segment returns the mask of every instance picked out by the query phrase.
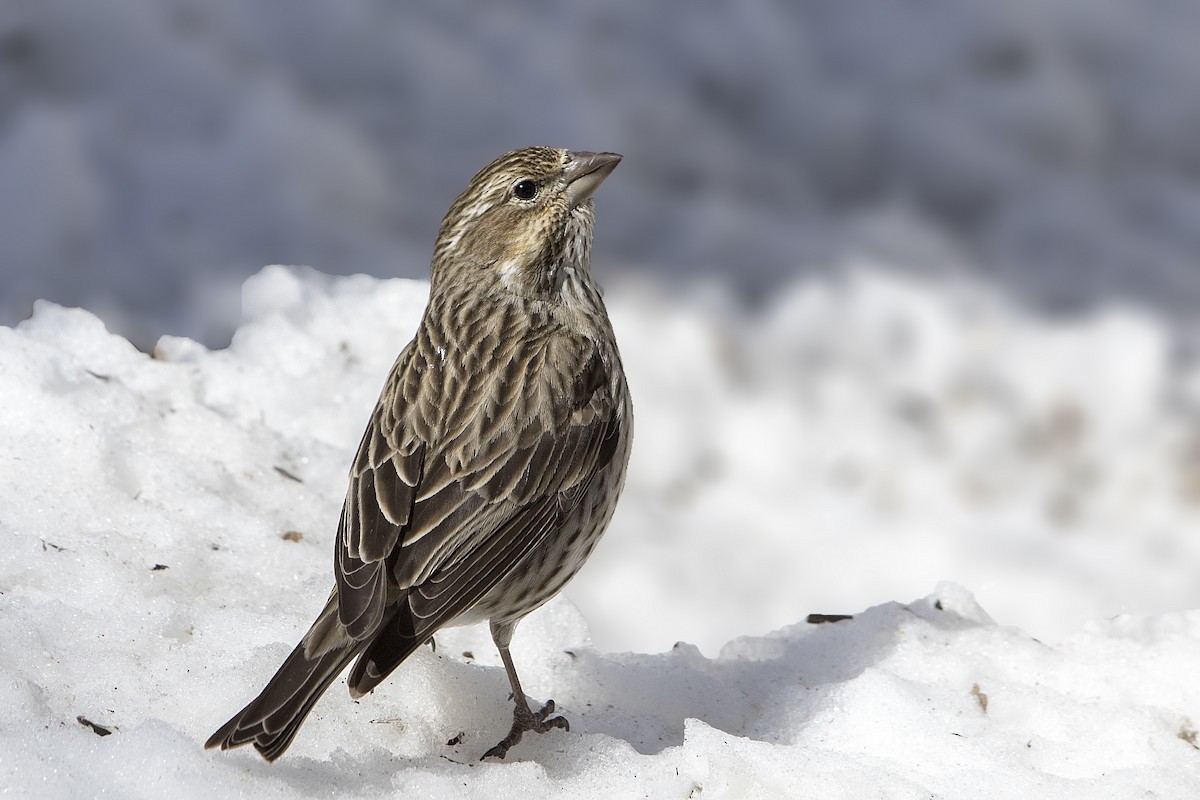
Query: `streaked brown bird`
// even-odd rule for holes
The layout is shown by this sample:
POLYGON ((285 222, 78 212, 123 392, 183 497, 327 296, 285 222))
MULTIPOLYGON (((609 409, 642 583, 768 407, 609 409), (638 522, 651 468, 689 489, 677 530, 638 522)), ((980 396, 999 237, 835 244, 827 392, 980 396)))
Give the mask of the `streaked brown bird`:
POLYGON ((352 698, 367 694, 441 627, 488 621, 512 688, 515 708, 510 733, 482 757, 502 757, 528 732, 570 727, 549 702, 535 713, 524 695, 508 648, 518 622, 561 590, 587 558, 611 518, 625 478, 632 433, 631 402, 612 328, 589 266, 593 223, 593 194, 622 158, 618 155, 536 147, 506 153, 478 173, 445 215, 433 254, 430 299, 414 340, 403 349, 391 370, 353 462, 335 543, 335 586, 321 614, 258 697, 213 734, 205 746, 226 749, 250 743, 270 762, 285 752, 313 705, 350 662, 355 662, 347 681, 352 698))

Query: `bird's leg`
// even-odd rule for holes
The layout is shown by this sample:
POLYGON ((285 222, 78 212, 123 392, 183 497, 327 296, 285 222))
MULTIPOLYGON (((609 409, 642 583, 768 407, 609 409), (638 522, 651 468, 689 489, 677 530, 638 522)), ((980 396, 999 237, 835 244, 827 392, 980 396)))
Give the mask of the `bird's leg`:
POLYGON ((513 724, 507 736, 500 742, 485 753, 482 758, 495 757, 501 759, 505 757, 509 749, 520 742, 524 732, 529 731, 543 733, 553 728, 561 728, 569 731, 569 722, 562 716, 546 719, 555 709, 554 701, 550 700, 537 712, 532 711, 522 690, 507 646, 498 647, 513 690, 514 707, 513 724))
POLYGON ((539 711, 533 712, 521 687, 508 647, 514 625, 499 625, 492 623, 491 627, 493 636, 505 667, 512 689, 515 706, 512 726, 507 736, 483 755, 482 759, 493 757, 503 759, 510 748, 518 744, 526 731, 542 733, 554 728, 560 728, 569 731, 569 722, 562 716, 546 718, 556 710, 553 700, 549 700, 539 711))

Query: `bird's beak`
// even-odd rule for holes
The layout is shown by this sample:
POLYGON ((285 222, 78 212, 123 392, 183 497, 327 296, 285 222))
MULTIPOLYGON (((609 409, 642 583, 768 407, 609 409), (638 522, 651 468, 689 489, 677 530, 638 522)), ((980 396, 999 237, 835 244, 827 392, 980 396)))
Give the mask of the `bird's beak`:
POLYGON ((569 152, 564 174, 567 182, 566 193, 572 209, 589 199, 600 185, 622 159, 621 155, 613 153, 569 152))

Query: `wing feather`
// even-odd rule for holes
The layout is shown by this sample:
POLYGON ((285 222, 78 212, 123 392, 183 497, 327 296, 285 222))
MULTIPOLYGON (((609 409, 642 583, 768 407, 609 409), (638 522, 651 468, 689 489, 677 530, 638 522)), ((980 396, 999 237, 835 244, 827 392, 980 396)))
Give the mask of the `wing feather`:
POLYGON ((472 607, 506 575, 536 548, 555 527, 561 513, 551 497, 525 507, 511 517, 507 523, 477 546, 464 552, 462 558, 445 564, 427 580, 412 590, 408 596, 408 603, 417 637, 426 637, 472 607))
MULTIPOLYGON (((359 448, 339 529, 336 564, 340 621, 355 640, 378 634, 385 619, 397 619, 396 602, 401 602, 418 640, 467 611, 516 568, 551 534, 581 499, 594 476, 611 462, 623 423, 615 398, 603 388, 611 384, 594 347, 580 348, 585 356, 559 389, 538 378, 547 362, 546 350, 534 347, 483 382, 458 374, 452 386, 434 392, 420 382, 448 379, 437 358, 419 352, 421 343, 433 341, 419 336, 401 355, 359 448), (451 399, 445 421, 433 418, 431 395, 451 399), (478 450, 465 449, 466 436, 477 436, 478 450), (565 395, 569 403, 550 403, 546 398, 565 395)), ((373 646, 373 658, 388 659, 373 646)))
MULTIPOLYGON (((415 486, 406 482, 396 465, 395 458, 383 462, 374 471, 374 482, 376 498, 382 513, 388 522, 398 530, 410 521, 414 496, 415 486)), ((390 539, 386 546, 389 550, 395 543, 394 539, 390 539)))

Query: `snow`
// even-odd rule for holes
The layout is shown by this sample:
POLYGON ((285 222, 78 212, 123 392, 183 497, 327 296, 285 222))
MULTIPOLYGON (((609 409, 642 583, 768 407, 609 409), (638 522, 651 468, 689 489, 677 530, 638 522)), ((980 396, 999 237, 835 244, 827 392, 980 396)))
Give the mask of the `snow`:
POLYGON ((446 630, 360 703, 333 686, 282 761, 267 765, 251 752, 208 753, 201 742, 260 688, 322 605, 330 584, 330 546, 348 463, 388 366, 417 324, 428 284, 271 266, 246 282, 241 325, 227 350, 164 336, 152 356, 139 351, 90 312, 39 302, 31 319, 0 331, 0 404, 5 409, 0 474, 0 793, 15 797, 672 796, 1183 798, 1200 794, 1200 688, 1193 679, 1200 654, 1200 548, 1191 534, 1198 494, 1195 427, 1198 369, 1176 358, 1174 333, 1151 315, 1118 306, 1070 321, 1042 318, 981 284, 914 281, 862 264, 779 293, 762 316, 748 317, 725 294, 701 289, 667 303, 651 286, 614 288, 608 300, 634 391, 638 428, 627 490, 607 537, 567 593, 522 623, 512 649, 530 696, 555 699, 572 728, 527 738, 503 763, 477 763, 509 724, 506 678, 484 627, 446 630), (811 612, 853 614, 852 620, 809 624, 811 612))

